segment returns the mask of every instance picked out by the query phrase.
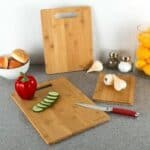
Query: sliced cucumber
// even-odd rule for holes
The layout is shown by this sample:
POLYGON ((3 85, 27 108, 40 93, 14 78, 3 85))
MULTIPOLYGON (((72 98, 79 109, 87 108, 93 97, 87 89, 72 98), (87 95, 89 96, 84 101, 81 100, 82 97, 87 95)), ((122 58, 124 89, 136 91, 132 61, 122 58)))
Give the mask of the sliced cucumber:
POLYGON ((38 103, 37 106, 44 109, 45 108, 49 107, 40 103, 38 103))
POLYGON ((54 100, 58 99, 58 97, 50 96, 49 95, 45 97, 48 99, 54 100))
POLYGON ((51 106, 51 103, 43 101, 40 102, 40 103, 47 106, 51 106))
POLYGON ((51 98, 49 99, 58 99, 60 97, 58 96, 52 96, 48 94, 47 96, 51 98))
POLYGON ((45 97, 43 101, 47 102, 48 103, 53 103, 57 100, 53 100, 46 98, 45 97))
POLYGON ((59 95, 59 93, 54 91, 52 91, 48 93, 50 96, 58 97, 59 95))
POLYGON ((32 109, 34 112, 41 112, 45 109, 39 107, 36 105, 34 105, 32 109))
POLYGON ((52 91, 53 92, 49 92, 47 96, 39 103, 38 103, 32 107, 32 110, 35 112, 42 112, 43 111, 54 104, 55 102, 56 104, 56 102, 59 97, 59 93, 52 91))
POLYGON ((52 99, 48 96, 44 97, 52 102, 53 100, 53 102, 57 100, 59 98, 53 99, 52 99))

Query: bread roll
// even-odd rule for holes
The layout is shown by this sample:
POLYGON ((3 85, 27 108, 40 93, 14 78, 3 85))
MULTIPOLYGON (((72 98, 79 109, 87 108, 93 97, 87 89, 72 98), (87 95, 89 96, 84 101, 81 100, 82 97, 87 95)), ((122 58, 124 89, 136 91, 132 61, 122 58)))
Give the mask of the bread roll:
POLYGON ((11 55, 11 57, 18 61, 19 61, 19 62, 24 64, 25 63, 29 60, 29 56, 24 50, 20 49, 17 49, 13 51, 11 55))
POLYGON ((8 68, 11 69, 19 67, 23 65, 23 64, 13 59, 10 59, 9 62, 8 68))
POLYGON ((8 57, 6 56, 1 56, 0 59, 0 68, 7 69, 8 67, 8 57))

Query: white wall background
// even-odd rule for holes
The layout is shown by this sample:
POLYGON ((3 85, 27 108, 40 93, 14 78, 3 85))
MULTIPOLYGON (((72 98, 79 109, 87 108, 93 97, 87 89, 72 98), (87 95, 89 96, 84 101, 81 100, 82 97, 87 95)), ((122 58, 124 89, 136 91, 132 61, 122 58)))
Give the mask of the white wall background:
POLYGON ((134 52, 136 48, 137 43, 136 38, 136 26, 141 23, 150 21, 150 0, 11 0, 6 0, 0 2, 0 55, 11 52, 14 48, 22 48, 26 50, 30 53, 32 58, 32 62, 37 63, 43 62, 43 51, 41 30, 40 17, 40 9, 45 8, 49 8, 65 6, 80 5, 90 5, 92 8, 93 18, 94 52, 95 57, 98 58, 105 56, 110 49, 116 49, 124 51, 128 54, 134 56, 134 52))

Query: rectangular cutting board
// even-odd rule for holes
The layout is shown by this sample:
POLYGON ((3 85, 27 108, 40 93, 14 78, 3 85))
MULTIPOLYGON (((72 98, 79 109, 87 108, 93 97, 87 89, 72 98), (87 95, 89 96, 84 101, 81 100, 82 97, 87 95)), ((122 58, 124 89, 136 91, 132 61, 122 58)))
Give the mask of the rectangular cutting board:
POLYGON ((95 104, 90 100, 79 90, 71 83, 65 78, 60 78, 44 82, 39 84, 39 87, 47 83, 52 83, 52 86, 39 90, 37 90, 34 99, 30 101, 21 100, 21 99, 15 92, 11 95, 14 101, 25 115, 46 143, 49 144, 55 143, 59 141, 67 138, 71 136, 84 131, 95 126, 105 122, 109 120, 109 116, 106 113, 99 111, 92 110, 80 107, 80 106, 75 105, 76 102, 83 102, 91 104, 95 104), (38 113, 33 112, 32 110, 32 106, 36 104, 40 101, 46 96, 49 91, 56 91, 60 93, 60 97, 56 104, 52 107, 42 112, 38 113))
POLYGON ((108 86, 104 85, 103 78, 104 80, 104 75, 105 75, 104 73, 100 73, 99 77, 98 78, 96 88, 93 95, 93 99, 97 101, 105 102, 120 103, 128 104, 133 105, 134 101, 135 87, 135 77, 132 75, 118 75, 119 77, 127 82, 127 88, 119 92, 114 90, 113 86, 108 86))
POLYGON ((92 40, 91 19, 91 11, 90 7, 69 7, 65 8, 45 9, 41 10, 41 18, 43 35, 44 51, 45 65, 46 69, 46 73, 51 74, 65 72, 75 71, 87 69, 91 64, 93 62, 92 45, 92 40))

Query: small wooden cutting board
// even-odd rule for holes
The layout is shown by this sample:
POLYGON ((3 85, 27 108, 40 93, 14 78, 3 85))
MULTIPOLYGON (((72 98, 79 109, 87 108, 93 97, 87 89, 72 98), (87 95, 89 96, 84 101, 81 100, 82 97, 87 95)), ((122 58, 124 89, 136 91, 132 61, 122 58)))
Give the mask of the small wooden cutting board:
POLYGON ((105 122, 109 120, 109 116, 106 113, 99 111, 92 110, 80 107, 80 106, 75 105, 75 103, 80 102, 88 103, 94 105, 94 103, 89 99, 79 90, 71 83, 66 79, 64 78, 59 78, 57 79, 40 83, 38 87, 40 87, 48 83, 49 83, 53 84, 51 85, 53 86, 38 90, 37 89, 34 99, 30 101, 26 101, 21 99, 15 92, 11 95, 14 101, 25 115, 43 139, 47 144, 55 143, 59 141, 67 138, 71 136, 84 131, 95 126, 105 122), (37 104, 39 102, 46 96, 49 91, 55 91, 59 92, 60 96, 60 97, 56 104, 52 107, 42 112, 38 113, 33 112, 32 109, 33 105, 37 104))
POLYGON ((96 88, 93 95, 93 99, 97 101, 107 102, 120 103, 128 104, 133 105, 134 101, 135 85, 135 77, 131 75, 118 75, 119 77, 127 82, 127 88, 119 92, 114 89, 113 86, 108 86, 104 85, 103 78, 104 80, 104 75, 105 75, 104 73, 100 73, 100 75, 99 75, 97 83, 96 88))

